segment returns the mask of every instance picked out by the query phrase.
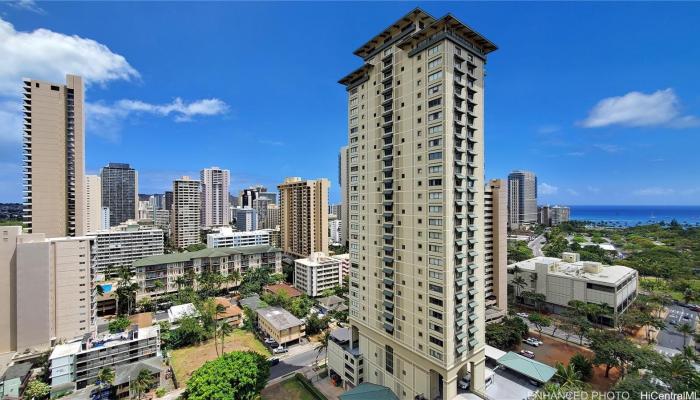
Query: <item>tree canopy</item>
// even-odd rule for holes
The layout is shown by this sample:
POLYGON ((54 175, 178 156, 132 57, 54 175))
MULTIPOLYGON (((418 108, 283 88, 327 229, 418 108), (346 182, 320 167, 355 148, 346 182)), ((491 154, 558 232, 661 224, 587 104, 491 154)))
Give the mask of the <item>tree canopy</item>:
POLYGON ((208 362, 194 372, 188 382, 185 397, 190 400, 220 400, 231 399, 250 400, 257 399, 269 376, 269 363, 265 357, 252 351, 236 351, 227 353, 216 359, 208 362))

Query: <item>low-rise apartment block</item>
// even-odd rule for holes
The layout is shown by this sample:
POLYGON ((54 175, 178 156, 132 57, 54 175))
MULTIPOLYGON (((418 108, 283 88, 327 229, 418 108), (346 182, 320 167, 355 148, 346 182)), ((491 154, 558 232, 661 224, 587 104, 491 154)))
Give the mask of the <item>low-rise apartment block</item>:
POLYGON ((313 297, 320 296, 324 290, 333 288, 342 285, 342 271, 341 260, 327 256, 323 253, 317 252, 312 254, 307 258, 299 259, 295 260, 294 277, 294 286, 300 290, 304 291, 307 295, 313 297))
POLYGON ((512 264, 508 266, 508 284, 512 286, 517 296, 526 297, 521 294, 528 291, 545 295, 547 306, 552 312, 559 313, 567 309, 570 301, 574 300, 601 305, 608 305, 611 309, 611 315, 602 317, 602 322, 612 326, 618 315, 624 312, 636 298, 638 285, 638 272, 631 268, 617 265, 607 266, 597 262, 581 261, 578 253, 563 253, 562 258, 546 257, 538 257, 512 264), (518 276, 524 279, 515 281, 518 276))
POLYGON ((258 318, 258 326, 269 336, 281 345, 286 345, 298 342, 301 337, 305 336, 305 325, 301 320, 282 308, 278 307, 269 307, 256 310, 258 318))
POLYGON ((99 337, 88 335, 81 340, 56 346, 49 357, 52 393, 59 393, 82 388, 94 383, 100 370, 104 368, 116 369, 120 366, 126 365, 161 356, 160 348, 159 325, 141 328, 134 326, 127 331, 114 334, 106 334, 99 337))
MULTIPOLYGON (((282 254, 279 248, 264 245, 233 248, 209 248, 198 251, 191 252, 167 254, 148 257, 133 262, 133 269, 135 273, 134 280, 139 286, 137 294, 137 299, 145 297, 155 297, 176 292, 178 288, 178 278, 196 277, 205 272, 215 272, 227 276, 237 270, 242 276, 249 270, 260 268, 266 268, 272 273, 282 273, 282 254)), ((237 283, 231 280, 227 282, 225 287, 232 287, 237 283)), ((199 286, 196 279, 191 283, 195 289, 199 286)))
POLYGON ((343 278, 349 274, 350 264, 350 257, 349 253, 344 253, 346 254, 338 254, 331 256, 334 258, 340 261, 341 263, 341 269, 343 278))
POLYGON ((235 231, 231 228, 227 227, 222 227, 218 232, 207 234, 207 247, 212 248, 229 247, 255 246, 260 245, 270 245, 270 232, 267 230, 241 231, 235 231))
POLYGON ((331 375, 336 374, 341 377, 344 389, 350 389, 362 383, 363 381, 363 357, 359 350, 359 342, 351 343, 351 328, 338 328, 331 331, 327 349, 328 361, 328 367, 331 375))
POLYGON ((130 266, 135 261, 142 258, 155 255, 162 255, 164 252, 164 232, 160 229, 142 229, 137 223, 131 224, 124 224, 109 230, 103 230, 90 233, 90 235, 95 237, 95 257, 96 263, 95 268, 97 273, 115 273, 118 268, 124 266, 130 266))

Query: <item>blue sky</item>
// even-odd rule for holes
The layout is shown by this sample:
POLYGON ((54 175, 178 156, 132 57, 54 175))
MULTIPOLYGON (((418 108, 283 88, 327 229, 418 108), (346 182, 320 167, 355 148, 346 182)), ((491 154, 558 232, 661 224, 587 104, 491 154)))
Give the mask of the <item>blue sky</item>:
POLYGON ((232 193, 257 182, 273 188, 286 176, 327 177, 332 181, 331 201, 338 201, 337 151, 347 140, 345 91, 336 81, 362 63, 351 51, 417 5, 438 18, 449 11, 500 46, 489 58, 486 86, 486 177, 505 177, 511 169, 529 169, 539 175, 541 203, 588 204, 700 204, 700 162, 697 155, 700 144, 700 30, 700 4, 688 3, 332 3, 34 3, 28 0, 0 5, 0 201, 21 201, 19 98, 21 76, 60 81, 66 72, 82 73, 87 79, 86 170, 95 173, 108 162, 128 162, 139 170, 141 193, 163 192, 174 178, 184 174, 197 176, 201 168, 214 165, 231 169, 232 193))

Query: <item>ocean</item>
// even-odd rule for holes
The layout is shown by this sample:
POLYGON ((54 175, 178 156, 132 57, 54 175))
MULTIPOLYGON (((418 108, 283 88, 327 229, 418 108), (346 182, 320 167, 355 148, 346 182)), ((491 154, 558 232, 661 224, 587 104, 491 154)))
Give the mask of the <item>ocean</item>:
POLYGON ((697 225, 700 226, 700 206, 591 206, 580 205, 576 206, 570 206, 571 212, 570 219, 604 223, 608 225, 623 226, 632 226, 639 225, 654 224, 662 222, 670 222, 674 219, 681 224, 697 225))

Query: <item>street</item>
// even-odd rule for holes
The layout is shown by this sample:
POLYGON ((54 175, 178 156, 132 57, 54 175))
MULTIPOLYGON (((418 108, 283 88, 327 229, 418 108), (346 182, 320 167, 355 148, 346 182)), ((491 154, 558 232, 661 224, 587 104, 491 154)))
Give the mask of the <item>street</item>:
POLYGON ((275 365, 270 368, 270 380, 274 379, 300 369, 314 364, 318 358, 319 362, 325 361, 325 351, 318 355, 316 348, 316 343, 313 344, 303 345, 300 346, 305 346, 301 352, 295 353, 290 349, 292 353, 279 358, 280 360, 279 364, 275 365))
POLYGON ((542 250, 541 250, 546 241, 546 240, 543 233, 528 243, 528 247, 533 251, 533 255, 536 257, 543 256, 542 250))
MULTIPOLYGON (((553 336, 554 327, 549 326, 542 329, 542 333, 566 341, 566 333, 561 329, 557 329, 556 333, 553 336)), ((536 328, 536 326, 527 319, 521 318, 528 326, 531 332, 539 333, 536 328)), ((581 345, 581 342, 578 336, 571 334, 568 339, 568 342, 581 345)), ((583 340, 582 345, 586 346, 590 346, 590 341, 584 336, 583 340)))
MULTIPOLYGON (((697 313, 681 306, 677 305, 672 305, 668 307, 668 315, 665 320, 666 326, 659 334, 657 337, 657 346, 663 348, 681 350, 684 345, 683 335, 676 330, 676 327, 683 324, 688 324, 692 327, 695 328, 697 320, 697 313), (673 321, 676 325, 672 325, 673 321)), ((692 335, 688 335, 686 340, 688 345, 692 345, 694 343, 692 335)))

